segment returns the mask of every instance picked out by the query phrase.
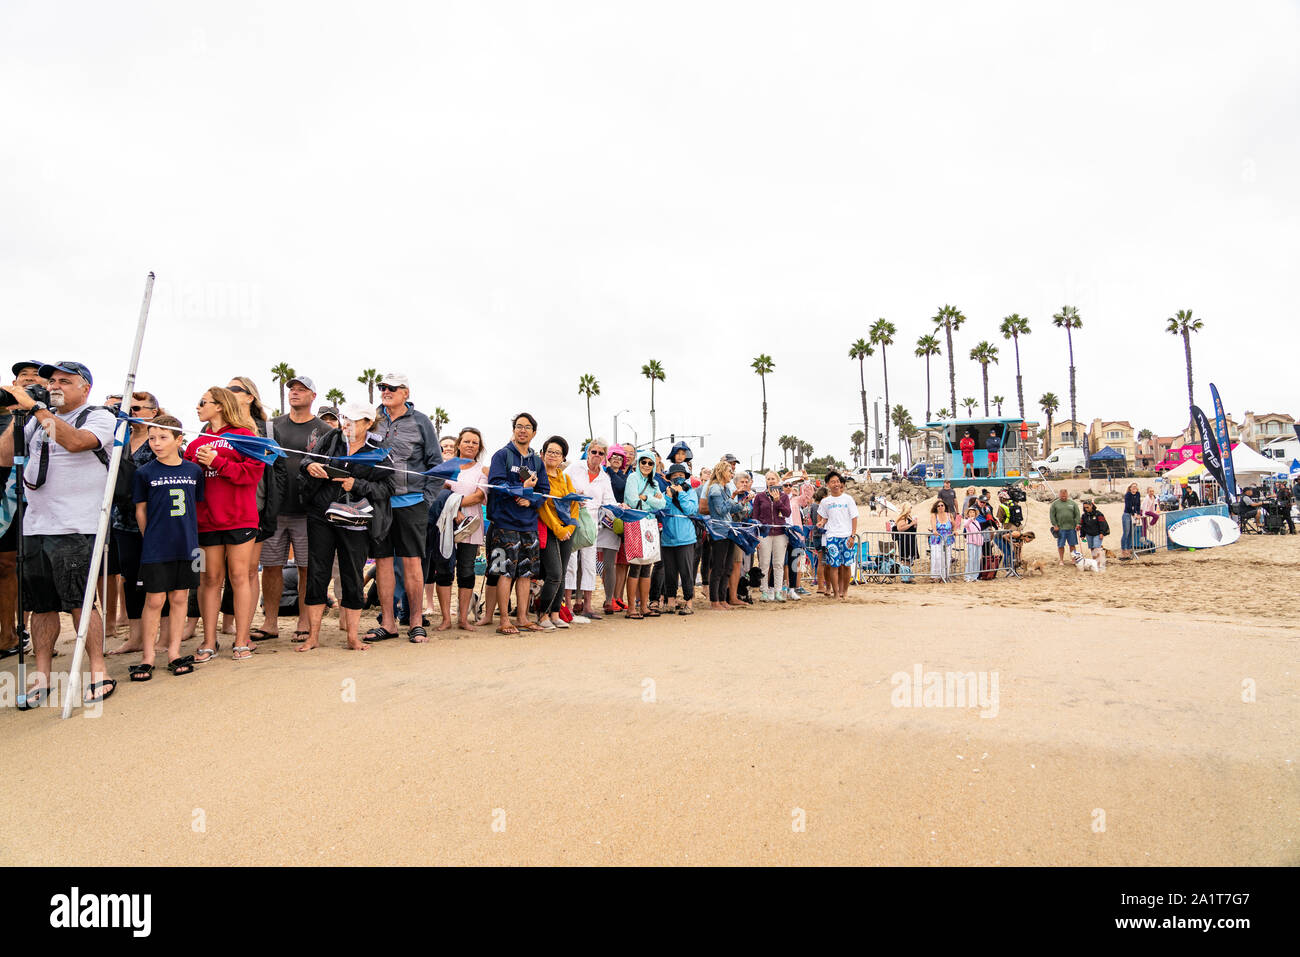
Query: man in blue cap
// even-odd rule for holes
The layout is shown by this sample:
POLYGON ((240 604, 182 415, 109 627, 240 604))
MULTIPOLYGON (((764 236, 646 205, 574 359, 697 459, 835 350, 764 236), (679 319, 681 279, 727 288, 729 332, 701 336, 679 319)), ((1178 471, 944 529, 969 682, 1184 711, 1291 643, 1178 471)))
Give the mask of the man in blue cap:
MULTIPOLYGON (((29 457, 24 476, 28 486, 24 525, 23 605, 32 612, 31 627, 36 659, 36 683, 28 692, 24 711, 41 705, 49 695, 52 652, 60 630, 60 612, 70 612, 78 627, 106 480, 107 451, 112 448, 115 419, 111 412, 86 405, 93 382, 90 370, 80 362, 64 361, 42 365, 37 374, 48 381, 50 403, 35 401, 22 386, 2 386, 13 398, 16 410, 27 414, 25 437, 29 457)), ((87 704, 99 703, 115 691, 116 681, 106 677, 103 653, 103 625, 98 611, 92 606, 86 644, 91 676, 85 699, 87 704)), ((0 438, 0 467, 13 464, 14 440, 12 424, 0 438)))

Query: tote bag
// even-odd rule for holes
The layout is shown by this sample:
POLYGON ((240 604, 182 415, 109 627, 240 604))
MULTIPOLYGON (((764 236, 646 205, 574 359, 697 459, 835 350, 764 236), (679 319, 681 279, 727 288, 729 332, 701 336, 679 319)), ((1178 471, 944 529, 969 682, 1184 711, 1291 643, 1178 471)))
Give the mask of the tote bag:
POLYGON ((624 550, 629 564, 634 565, 653 564, 660 560, 659 528, 656 521, 653 518, 624 523, 624 550))
POLYGON ((578 511, 578 526, 572 537, 572 549, 579 550, 587 548, 595 544, 597 533, 597 525, 595 520, 588 509, 580 505, 578 511))

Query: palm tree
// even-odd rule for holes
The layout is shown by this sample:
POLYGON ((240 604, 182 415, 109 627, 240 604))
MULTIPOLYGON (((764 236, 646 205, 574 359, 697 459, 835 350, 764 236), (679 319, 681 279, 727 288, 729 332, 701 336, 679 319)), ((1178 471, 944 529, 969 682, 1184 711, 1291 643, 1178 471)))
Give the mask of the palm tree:
MULTIPOLYGON (((886 347, 894 342, 893 337, 897 331, 895 325, 883 318, 879 318, 870 328, 869 335, 872 344, 879 346, 882 357, 884 388, 884 398, 886 410, 890 409, 889 398, 886 347)), ((887 450, 890 441, 889 416, 886 417, 885 447, 887 450)))
POLYGON ((1054 393, 1049 392, 1042 395, 1039 400, 1039 404, 1046 417, 1046 428, 1043 453, 1045 458, 1050 452, 1051 448, 1052 425, 1053 415, 1060 407, 1060 400, 1054 393))
POLYGON ((796 467, 802 468, 805 460, 813 455, 814 448, 812 444, 799 439, 796 449, 796 467))
POLYGON ((442 427, 449 423, 449 415, 445 409, 441 407, 436 407, 433 421, 436 435, 440 435, 442 427))
POLYGON ((854 432, 851 437, 854 448, 854 457, 855 463, 861 464, 863 451, 863 446, 866 440, 866 434, 860 429, 854 432))
POLYGON ((651 405, 650 410, 652 426, 649 446, 653 447, 656 436, 656 415, 654 403, 654 382, 666 380, 666 374, 662 366, 657 360, 651 359, 648 363, 642 366, 641 374, 650 381, 651 391, 651 405))
POLYGON ((783 450, 782 467, 783 471, 786 467, 787 458, 786 453, 789 451, 790 435, 781 435, 778 439, 778 447, 783 450))
POLYGON ((914 354, 924 359, 926 366, 927 395, 926 402, 926 421, 931 421, 931 414, 930 357, 940 354, 941 348, 938 340, 933 334, 927 334, 918 338, 914 354))
POLYGON ((1004 397, 995 395, 992 399, 993 404, 996 406, 998 418, 1002 417, 1002 406, 1005 401, 1004 397))
POLYGON ((280 404, 280 409, 286 408, 285 399, 285 388, 287 383, 296 376, 295 370, 286 363, 282 362, 271 368, 273 380, 277 382, 279 386, 280 404))
POLYGON ((974 408, 979 404, 978 400, 972 397, 968 397, 961 400, 961 404, 965 407, 966 413, 969 419, 974 408))
POLYGON ((380 377, 376 369, 371 368, 364 369, 362 374, 358 377, 357 381, 367 387, 368 393, 368 400, 371 405, 374 405, 374 388, 378 383, 380 377))
POLYGON ((899 454, 901 458, 902 453, 903 443, 908 442, 921 433, 911 421, 909 416, 909 420, 899 429, 899 454))
POLYGON ((934 323, 945 330, 950 378, 950 390, 951 408, 955 410, 957 403, 955 387, 955 368, 952 341, 952 333, 966 321, 966 317, 957 308, 950 305, 944 305, 932 319, 934 323))
POLYGON ((900 404, 894 406, 889 415, 888 419, 898 430, 900 440, 899 449, 899 454, 901 458, 901 445, 904 428, 912 424, 912 418, 910 413, 900 404))
POLYGON ((326 395, 326 401, 332 405, 337 406, 345 402, 345 395, 339 388, 331 388, 326 395))
POLYGON ((1190 421, 1190 407, 1194 404, 1193 387, 1192 360, 1190 346, 1190 333, 1199 332, 1204 326, 1203 320, 1193 318, 1192 310, 1178 310, 1175 316, 1168 319, 1166 329, 1169 334, 1181 336, 1184 344, 1190 421))
POLYGON ((767 411, 765 376, 774 371, 774 362, 768 354, 761 354, 752 361, 751 366, 760 377, 762 388, 762 434, 760 450, 760 470, 765 470, 765 455, 767 411))
POLYGON ((1070 409, 1072 428, 1075 433, 1077 446, 1080 439, 1077 423, 1075 366, 1073 358, 1072 341, 1072 330, 1081 328, 1082 322, 1078 314, 1077 308, 1068 305, 1062 307, 1061 311, 1053 316, 1054 325, 1067 330, 1067 341, 1069 349, 1070 403, 1070 409))
POLYGON ((1025 421, 1024 401, 1018 347, 1018 339, 1020 335, 1026 335, 1031 333, 1027 319, 1015 313, 1003 318, 1000 328, 1004 338, 1012 338, 1015 348, 1017 393, 1020 418, 1025 421))
POLYGON ((941 408, 934 413, 935 420, 943 420, 955 417, 953 413, 946 408, 941 408))
POLYGON ((984 407, 985 416, 989 415, 988 376, 988 365, 992 363, 996 364, 998 360, 998 348, 985 340, 977 344, 970 352, 970 358, 980 363, 982 368, 984 407))
POLYGON ((787 447, 792 456, 792 465, 797 466, 798 451, 800 440, 795 435, 790 435, 786 437, 787 441, 787 447))
POLYGON ((587 411, 589 427, 589 439, 595 435, 592 426, 590 401, 592 396, 601 394, 599 383, 595 376, 590 374, 582 374, 580 378, 578 392, 586 397, 587 411))
POLYGON ((870 428, 866 398, 864 364, 866 358, 874 354, 874 348, 864 339, 860 338, 850 347, 849 358, 859 361, 860 368, 860 391, 864 431, 870 435, 870 428))

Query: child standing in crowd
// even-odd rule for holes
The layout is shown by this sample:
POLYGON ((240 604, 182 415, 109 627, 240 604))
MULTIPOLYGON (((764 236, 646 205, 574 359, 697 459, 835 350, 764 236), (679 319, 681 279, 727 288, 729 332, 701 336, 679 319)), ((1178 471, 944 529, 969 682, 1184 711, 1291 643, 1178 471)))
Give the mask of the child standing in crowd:
POLYGON ((170 415, 156 416, 148 429, 148 444, 156 458, 137 469, 133 477, 132 499, 135 504, 135 522, 142 534, 139 573, 145 595, 141 618, 142 662, 130 668, 130 681, 150 681, 154 669, 155 645, 163 604, 169 602, 167 646, 168 669, 175 677, 193 672, 194 657, 179 654, 186 620, 181 611, 186 607, 189 591, 199 585, 198 560, 200 554, 197 504, 204 500, 204 472, 195 462, 182 460, 181 422, 170 415))
POLYGON ((253 423, 239 405, 235 395, 225 388, 213 386, 202 395, 196 410, 199 418, 206 428, 187 448, 183 457, 204 467, 205 497, 198 505, 199 544, 205 553, 199 594, 205 636, 194 660, 203 664, 216 656, 219 646, 217 635, 220 593, 228 565, 236 623, 236 639, 232 660, 248 660, 253 654, 249 643, 253 605, 250 571, 254 541, 259 528, 256 491, 264 470, 263 461, 240 454, 223 436, 255 436, 253 423))
POLYGON ((698 492, 690 485, 688 465, 683 461, 675 461, 668 469, 667 479, 669 484, 665 492, 668 502, 664 515, 661 541, 665 571, 664 602, 676 601, 677 583, 680 578, 683 600, 677 603, 675 609, 680 616, 693 614, 692 604, 694 593, 696 527, 692 519, 698 512, 698 492))
POLYGON ((976 508, 972 506, 967 509, 963 526, 966 561, 965 580, 969 582, 976 581, 980 572, 981 564, 983 539, 979 514, 976 508))
POLYGON ((842 600, 847 596, 853 547, 857 547, 848 540, 857 535, 858 509, 853 498, 845 493, 843 479, 839 473, 833 470, 827 473, 826 480, 829 493, 818 508, 819 521, 825 533, 824 544, 828 573, 827 578, 835 596, 842 600))
MULTIPOLYGON (((656 482, 654 473, 655 459, 652 453, 642 452, 637 457, 637 472, 628 478, 625 486, 624 505, 629 508, 644 511, 655 512, 664 508, 667 503, 656 482)), ((628 575, 628 608, 626 617, 634 620, 659 616, 660 612, 650 609, 649 604, 653 563, 631 565, 628 575)), ((646 517, 643 521, 656 522, 654 515, 646 517)))

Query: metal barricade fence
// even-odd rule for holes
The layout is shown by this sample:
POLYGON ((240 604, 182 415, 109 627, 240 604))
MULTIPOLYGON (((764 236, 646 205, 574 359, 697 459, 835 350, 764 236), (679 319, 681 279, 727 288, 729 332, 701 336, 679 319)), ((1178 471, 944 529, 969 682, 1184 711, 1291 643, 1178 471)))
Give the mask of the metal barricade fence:
MULTIPOLYGON (((999 576, 1019 577, 1018 566, 1022 544, 1019 532, 1005 529, 983 531, 969 538, 961 531, 932 542, 930 533, 922 531, 899 532, 877 531, 859 533, 851 542, 851 580, 854 584, 926 581, 985 580, 999 576)), ((803 568, 802 581, 816 585, 820 557, 815 551, 809 550, 803 568)))

